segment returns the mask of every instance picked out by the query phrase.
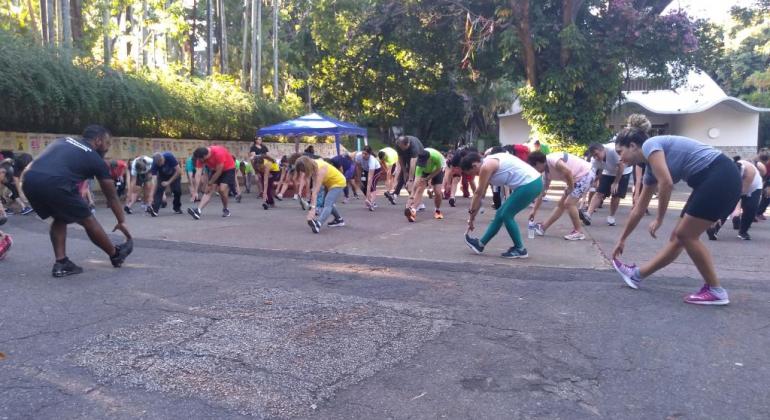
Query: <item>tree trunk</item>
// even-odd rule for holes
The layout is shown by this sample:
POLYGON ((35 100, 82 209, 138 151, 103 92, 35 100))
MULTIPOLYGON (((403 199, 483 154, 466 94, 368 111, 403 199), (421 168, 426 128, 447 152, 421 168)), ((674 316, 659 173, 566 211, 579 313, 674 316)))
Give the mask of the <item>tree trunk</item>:
POLYGON ((111 7, 111 0, 102 0, 101 6, 102 12, 102 23, 104 50, 103 49, 104 59, 104 63, 105 67, 110 67, 111 63, 112 51, 112 43, 110 37, 110 31, 109 27, 110 23, 111 7))
POLYGON ((524 51, 524 56, 525 72, 528 85, 534 87, 537 85, 537 65, 534 45, 532 40, 533 36, 530 23, 530 7, 529 0, 510 0, 517 32, 517 36, 523 47, 524 51))
POLYGON ((195 72, 194 73, 195 66, 195 27, 197 19, 196 15, 197 9, 197 0, 193 0, 192 15, 192 19, 191 30, 189 38, 190 48, 190 76, 194 78, 195 72))
MULTIPOLYGON (((584 0, 562 0, 562 30, 565 30, 574 24, 578 13, 584 2, 584 0)), ((571 55, 571 51, 562 43, 560 54, 560 60, 562 67, 567 65, 571 55)))
POLYGON ((148 58, 147 43, 149 42, 148 37, 147 25, 148 13, 147 0, 142 0, 142 7, 141 30, 141 39, 139 45, 141 49, 141 65, 143 68, 148 66, 148 58))
POLYGON ((70 8, 71 14, 72 38, 74 47, 83 50, 83 13, 82 15, 83 0, 71 0, 71 10, 70 8))
POLYGON ((27 0, 27 6, 29 13, 29 22, 31 29, 32 37, 36 43, 41 43, 41 34, 39 26, 38 28, 37 20, 34 7, 32 0, 27 0))
POLYGON ((49 43, 48 15, 47 10, 47 0, 40 0, 41 20, 41 25, 42 41, 43 45, 48 45, 49 43))
POLYGON ((219 5, 220 37, 220 69, 223 74, 229 74, 229 69, 228 43, 227 36, 227 24, 225 3, 224 0, 219 0, 219 5))
POLYGON ((56 2, 53 0, 47 0, 48 25, 49 35, 49 45, 53 47, 57 44, 57 40, 56 21, 56 2))
POLYGON ((61 0, 59 5, 60 13, 61 39, 61 47, 64 52, 64 56, 69 59, 72 47, 71 23, 70 6, 70 0, 61 0))
POLYGON ((251 50, 250 71, 251 75, 250 80, 250 88, 251 92, 258 96, 261 96, 261 10, 261 0, 252 0, 251 21, 252 32, 251 35, 251 50))
POLYGON ((206 17, 207 31, 206 40, 207 44, 206 49, 206 54, 207 67, 206 74, 210 76, 213 72, 212 73, 213 59, 213 29, 212 22, 213 24, 212 13, 212 0, 207 0, 206 7, 206 17))
POLYGON ((248 39, 249 29, 250 25, 249 24, 250 0, 243 0, 242 27, 243 35, 242 33, 241 66, 241 83, 243 91, 248 89, 248 67, 247 69, 249 53, 247 55, 247 49, 249 48, 248 39))
POLYGON ((273 90, 274 100, 277 102, 279 98, 278 69, 279 69, 278 54, 278 10, 279 4, 278 0, 273 0, 273 38, 272 42, 273 46, 273 90))

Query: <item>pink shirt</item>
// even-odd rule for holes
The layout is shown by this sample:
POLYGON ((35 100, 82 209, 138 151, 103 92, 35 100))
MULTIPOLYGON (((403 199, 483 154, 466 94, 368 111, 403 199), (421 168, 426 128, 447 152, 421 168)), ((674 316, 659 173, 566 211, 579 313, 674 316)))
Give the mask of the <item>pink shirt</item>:
POLYGON ((566 180, 561 173, 554 168, 560 159, 570 171, 574 179, 577 180, 588 174, 591 170, 591 164, 587 161, 577 156, 560 152, 556 152, 547 155, 546 158, 550 179, 554 180, 565 181, 566 180))

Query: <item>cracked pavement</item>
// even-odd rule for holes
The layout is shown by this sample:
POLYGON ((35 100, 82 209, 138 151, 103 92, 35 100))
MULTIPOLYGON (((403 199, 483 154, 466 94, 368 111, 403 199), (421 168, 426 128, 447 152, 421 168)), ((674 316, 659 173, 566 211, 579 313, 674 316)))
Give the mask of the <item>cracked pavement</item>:
MULTIPOLYGON (((81 275, 58 280, 50 277, 50 252, 44 224, 31 218, 15 218, 3 228, 15 236, 14 249, 0 265, 0 351, 7 356, 0 360, 0 419, 151 418, 193 419, 212 418, 414 419, 703 418, 765 419, 770 411, 770 367, 765 359, 770 343, 770 291, 764 278, 729 269, 726 279, 733 303, 727 308, 694 307, 681 303, 681 297, 698 287, 697 282, 675 271, 662 274, 636 292, 626 288, 610 270, 526 266, 470 257, 455 263, 423 258, 389 258, 364 253, 314 252, 270 247, 270 240, 257 240, 258 247, 235 239, 231 245, 207 245, 208 224, 196 236, 190 220, 167 223, 190 240, 139 235, 127 264, 117 271, 78 229, 70 229, 69 255, 87 270, 81 275)), ((766 226, 758 225, 755 246, 743 254, 752 261, 760 259, 766 226)), ((341 235, 356 235, 355 221, 362 216, 352 211, 345 214, 352 226, 346 231, 324 232, 333 241, 341 235)), ((133 217, 130 226, 149 231, 158 220, 133 217)), ((589 232, 603 248, 611 233, 598 228, 589 232)), ((403 248, 403 239, 395 236, 391 245, 379 243, 377 249, 403 248)), ((288 233, 303 241, 317 239, 305 231, 288 233)), ((268 227, 254 234, 270 238, 281 233, 268 227)), ((725 254, 738 255, 737 243, 727 243, 725 254)), ((591 243, 572 245, 593 253, 591 243)))

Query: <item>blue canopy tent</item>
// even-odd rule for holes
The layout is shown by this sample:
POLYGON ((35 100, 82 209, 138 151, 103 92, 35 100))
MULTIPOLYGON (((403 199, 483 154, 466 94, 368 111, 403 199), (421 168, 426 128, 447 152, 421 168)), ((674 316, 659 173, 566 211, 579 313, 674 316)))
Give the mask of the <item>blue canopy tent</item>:
POLYGON ((257 136, 325 136, 334 135, 337 153, 340 154, 340 136, 345 135, 354 135, 364 137, 364 142, 368 144, 367 133, 366 129, 351 123, 343 122, 327 116, 316 113, 312 113, 301 117, 274 125, 262 128, 257 131, 257 136))

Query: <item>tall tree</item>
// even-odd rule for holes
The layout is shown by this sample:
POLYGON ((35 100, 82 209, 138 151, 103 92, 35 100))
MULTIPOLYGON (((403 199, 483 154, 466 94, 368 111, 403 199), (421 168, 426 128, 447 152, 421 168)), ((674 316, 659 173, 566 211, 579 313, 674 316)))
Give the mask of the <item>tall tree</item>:
POLYGON ((55 5, 55 0, 46 0, 47 21, 47 25, 48 35, 47 37, 49 46, 54 46, 56 43, 56 27, 55 23, 56 13, 54 5, 55 5))
POLYGON ((112 55, 112 46, 110 26, 111 16, 111 0, 101 0, 100 4, 101 8, 103 39, 103 45, 104 67, 110 67, 112 55))
POLYGON ((279 0, 273 0, 272 8, 273 26, 272 42, 273 54, 273 97, 275 101, 279 101, 279 92, 278 79, 279 75, 278 46, 278 16, 279 0))
POLYGON ((42 41, 43 45, 48 45, 50 42, 48 24, 49 26, 48 17, 48 0, 40 0, 41 19, 41 23, 42 41))
POLYGON ((148 67, 148 43, 149 43, 147 26, 148 24, 148 7, 147 0, 142 0, 141 5, 142 9, 141 26, 141 39, 139 43, 141 50, 141 67, 148 67))
POLYGON ((249 77, 248 68, 248 58, 249 56, 248 51, 249 45, 248 41, 249 31, 249 14, 250 10, 249 6, 251 2, 250 0, 243 0, 242 21, 242 37, 241 60, 241 85, 242 89, 247 90, 249 85, 248 82, 249 77))
POLYGON ((257 96, 261 96, 261 23, 262 5, 261 0, 252 0, 252 13, 251 58, 251 91, 257 96))
POLYGON ((221 69, 224 74, 229 74, 229 52, 227 30, 227 16, 226 11, 225 0, 219 0, 220 4, 220 14, 221 36, 221 45, 220 49, 221 69))
POLYGON ((83 50, 85 46, 83 43, 84 23, 83 16, 83 0, 70 0, 71 27, 73 46, 79 50, 83 50))
POLYGON ((206 5, 206 26, 207 30, 206 41, 206 57, 207 67, 206 74, 210 76, 213 72, 213 31, 212 4, 213 0, 207 0, 206 5))

